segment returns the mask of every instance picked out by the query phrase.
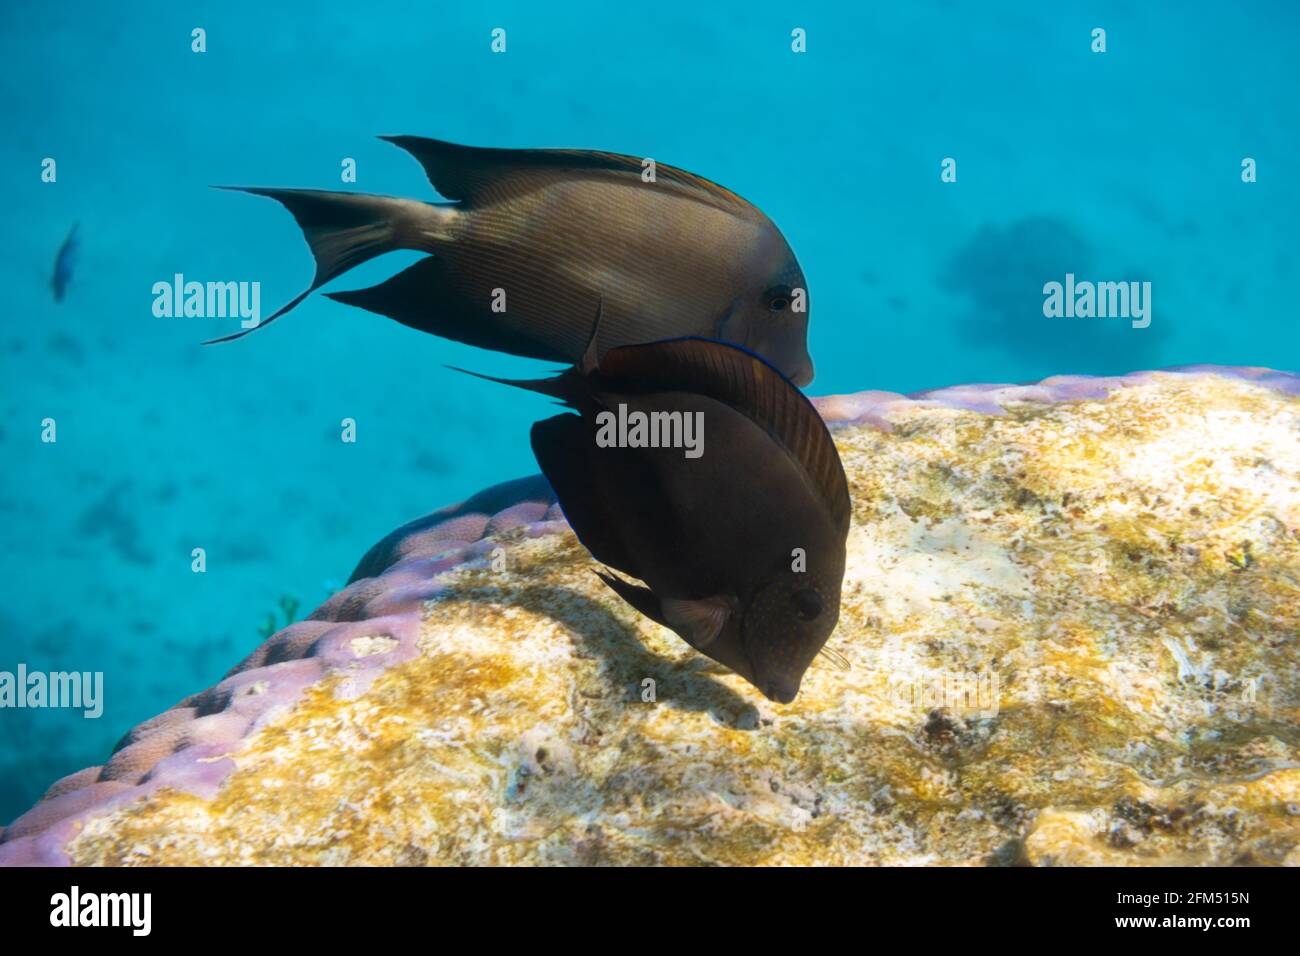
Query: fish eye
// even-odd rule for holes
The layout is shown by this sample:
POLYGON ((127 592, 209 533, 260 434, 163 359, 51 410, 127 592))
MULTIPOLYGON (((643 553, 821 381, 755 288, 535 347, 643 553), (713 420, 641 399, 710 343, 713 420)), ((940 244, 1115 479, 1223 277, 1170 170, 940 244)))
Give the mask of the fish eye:
POLYGON ((816 618, 823 610, 823 603, 818 593, 814 589, 805 588, 794 592, 791 596, 792 602, 799 617, 807 622, 816 618))
POLYGON ((769 310, 777 313, 785 311, 790 306, 791 300, 791 290, 787 287, 783 286, 779 286, 768 290, 764 296, 769 310))

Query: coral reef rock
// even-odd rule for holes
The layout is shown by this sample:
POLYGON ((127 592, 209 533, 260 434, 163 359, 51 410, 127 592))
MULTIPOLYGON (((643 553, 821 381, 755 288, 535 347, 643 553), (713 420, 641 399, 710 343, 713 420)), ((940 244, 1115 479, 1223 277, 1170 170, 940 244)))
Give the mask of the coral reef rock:
POLYGON ((67 777, 4 831, 0 862, 100 864, 1300 864, 1300 396, 1300 379, 1282 372, 1204 366, 1107 378, 1063 376, 1027 386, 973 385, 905 396, 877 391, 817 400, 844 458, 855 506, 841 620, 829 646, 848 663, 818 658, 793 705, 776 706, 622 603, 599 582, 540 477, 511 482, 398 530, 364 556, 349 585, 308 618, 274 635, 218 684, 131 731, 106 764, 67 777))

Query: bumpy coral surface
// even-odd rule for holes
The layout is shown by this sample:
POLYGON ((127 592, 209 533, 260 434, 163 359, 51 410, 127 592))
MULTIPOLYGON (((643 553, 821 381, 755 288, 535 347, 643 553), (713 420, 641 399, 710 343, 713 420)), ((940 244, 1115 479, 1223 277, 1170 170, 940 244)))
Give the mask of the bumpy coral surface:
POLYGON ((1165 864, 1300 863, 1300 380, 1280 372, 1206 367, 1105 379, 1062 377, 1031 386, 966 386, 908 397, 876 392, 818 400, 844 457, 855 507, 841 621, 830 645, 848 667, 818 658, 793 705, 774 705, 617 600, 598 581, 540 477, 509 483, 401 529, 366 554, 345 591, 256 650, 220 684, 133 730, 107 763, 64 779, 4 832, 0 863, 187 864, 729 863, 734 864, 1165 864))

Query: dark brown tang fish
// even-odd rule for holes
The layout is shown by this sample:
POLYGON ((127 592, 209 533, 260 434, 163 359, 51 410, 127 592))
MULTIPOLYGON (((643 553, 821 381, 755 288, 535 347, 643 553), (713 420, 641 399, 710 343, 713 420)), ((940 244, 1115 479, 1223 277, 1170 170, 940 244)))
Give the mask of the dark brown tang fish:
POLYGON ((601 572, 602 580, 640 612, 675 631, 693 647, 739 674, 770 698, 786 704, 796 697, 804 672, 832 633, 838 618, 850 508, 846 478, 837 451, 818 412, 792 384, 756 354, 718 341, 687 338, 611 349, 598 360, 592 347, 576 367, 550 380, 505 382, 558 398, 575 411, 535 423, 530 434, 534 452, 578 538, 599 561, 645 583, 638 584, 601 572), (690 431, 694 445, 675 447, 672 438, 690 431))
MULTIPOLYGON (((392 250, 409 249, 432 253, 380 285, 329 297, 387 316, 413 328, 476 346, 541 359, 576 363, 588 342, 588 317, 603 298, 604 312, 599 349, 689 335, 722 338, 761 353, 799 385, 810 382, 814 371, 806 347, 807 293, 804 275, 783 235, 759 209, 723 187, 685 171, 657 164, 654 182, 643 181, 643 161, 636 157, 584 150, 479 148, 416 137, 383 137, 413 154, 448 203, 316 190, 253 188, 243 190, 278 200, 297 218, 316 260, 316 274, 310 288, 263 322, 263 326, 288 311, 315 289, 362 262, 392 250)), ((239 338, 246 330, 214 341, 239 338)))

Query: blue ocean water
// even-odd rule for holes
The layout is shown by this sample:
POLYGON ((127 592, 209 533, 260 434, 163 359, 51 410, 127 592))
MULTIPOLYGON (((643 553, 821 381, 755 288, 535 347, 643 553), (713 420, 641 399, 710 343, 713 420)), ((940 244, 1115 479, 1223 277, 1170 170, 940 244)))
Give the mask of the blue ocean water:
MULTIPOLYGON (((0 359, 0 670, 103 672, 103 715, 91 720, 72 710, 0 709, 0 821, 24 810, 58 776, 102 761, 124 730, 213 682, 256 645, 286 598, 306 614, 343 582, 367 546, 399 524, 497 481, 536 471, 525 435, 547 406, 540 399, 445 371, 447 362, 494 374, 537 374, 538 364, 469 349, 315 296, 274 326, 232 345, 203 349, 199 341, 235 329, 232 320, 154 317, 152 285, 173 278, 261 282, 263 315, 307 285, 312 261, 291 217, 269 201, 207 188, 215 183, 340 188, 434 199, 417 163, 375 136, 412 133, 485 146, 582 146, 653 157, 715 179, 761 206, 786 233, 809 279, 816 395, 872 388, 907 391, 971 381, 1026 381, 1061 372, 1107 373, 1196 362, 1300 367, 1295 301, 1297 185, 1288 163, 1300 153, 1300 8, 1291 2, 1049 3, 1040 2, 742 3, 700 5, 326 2, 277 10, 252 2, 100 4, 86 1, 0 8, 0 80, 7 130, 0 142, 0 279, 6 292, 0 359), (1082 279, 1151 282, 1151 322, 1044 318, 1042 286, 1070 272, 1082 279), (64 302, 54 302, 49 283, 56 249, 77 222, 80 255, 64 302), (343 158, 356 159, 356 185, 339 183, 343 158), (340 442, 342 419, 356 420, 357 442, 340 442), (192 573, 192 549, 206 549, 207 572, 192 573), (506 52, 491 51, 492 29, 506 30, 506 52), (1243 159, 1256 160, 1257 182, 1242 182, 1243 159), (42 181, 43 159, 57 160, 57 181, 42 181), (56 421, 57 442, 41 442, 44 419, 56 421), (191 50, 193 29, 206 31, 206 53, 191 50), (794 29, 806 31, 806 53, 791 50, 794 29), (1094 28, 1106 30, 1106 52, 1092 51, 1094 28), (943 160, 955 160, 956 182, 942 181, 943 160)), ((371 286, 418 257, 399 253, 364 265, 332 287, 371 286)))

